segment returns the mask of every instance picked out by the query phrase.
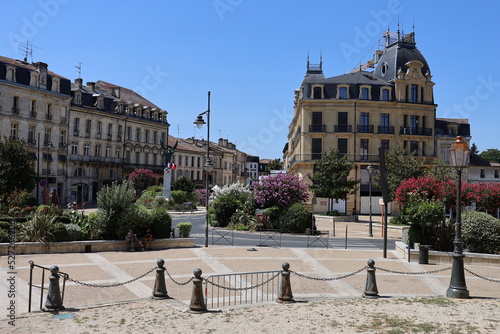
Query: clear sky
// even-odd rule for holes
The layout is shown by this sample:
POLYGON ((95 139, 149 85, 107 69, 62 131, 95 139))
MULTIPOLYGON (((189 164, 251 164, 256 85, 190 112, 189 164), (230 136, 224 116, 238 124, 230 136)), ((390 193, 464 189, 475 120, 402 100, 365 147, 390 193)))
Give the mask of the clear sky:
POLYGON ((428 61, 435 84, 435 101, 438 105, 437 118, 468 118, 471 125, 472 139, 480 151, 500 147, 496 133, 500 126, 500 69, 498 65, 500 44, 500 3, 496 1, 470 1, 385 0, 381 1, 259 0, 180 0, 130 1, 25 0, 4 2, 0 37, 1 56, 21 59, 25 57, 17 44, 29 42, 34 46, 30 60, 48 63, 49 69, 74 81, 79 76, 75 66, 81 62, 83 82, 102 80, 133 89, 169 113, 170 132, 173 136, 206 138, 206 128, 196 129, 193 123, 197 115, 207 109, 207 92, 211 90, 211 141, 225 137, 243 151, 265 158, 280 158, 287 139, 288 127, 293 114, 294 89, 299 88, 305 73, 308 52, 312 63, 319 63, 320 53, 323 57, 323 69, 326 77, 343 74, 371 57, 379 39, 387 28, 395 32, 399 21, 401 30, 407 33, 415 30, 417 46, 428 61))

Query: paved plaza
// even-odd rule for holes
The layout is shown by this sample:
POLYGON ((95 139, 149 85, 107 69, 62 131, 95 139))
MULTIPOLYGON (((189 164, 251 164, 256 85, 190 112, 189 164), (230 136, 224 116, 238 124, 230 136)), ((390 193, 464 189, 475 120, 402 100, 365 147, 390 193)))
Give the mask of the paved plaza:
MULTIPOLYGON (((377 268, 393 271, 377 270, 375 274, 380 297, 425 296, 444 296, 450 280, 451 270, 422 275, 411 275, 403 273, 434 271, 451 267, 451 264, 433 264, 423 265, 402 259, 392 248, 384 259, 382 249, 303 248, 243 247, 219 246, 202 247, 197 246, 193 248, 156 250, 143 252, 114 252, 16 255, 17 308, 19 315, 28 311, 29 260, 43 267, 57 266, 72 279, 95 285, 105 285, 129 281, 155 268, 158 259, 164 259, 167 272, 178 282, 184 282, 192 278, 194 269, 201 268, 204 277, 213 274, 281 270, 283 262, 288 262, 292 271, 308 276, 320 278, 332 278, 346 275, 366 267, 368 259, 373 259, 377 268)), ((146 299, 151 297, 155 281, 155 271, 126 285, 111 287, 91 287, 71 282, 66 282, 64 301, 65 308, 78 308, 126 301, 146 299)), ((360 298, 365 288, 367 274, 364 270, 357 274, 340 280, 313 280, 291 275, 292 290, 296 300, 306 300, 348 298, 360 298)), ((467 286, 472 298, 500 298, 499 284, 466 273, 467 286)), ((176 284, 166 275, 167 290, 172 306, 187 311, 191 296, 192 284, 181 286, 176 284)), ((349 236, 368 239, 366 222, 341 222, 335 227, 343 231, 348 226, 349 236)), ((467 269, 485 277, 500 280, 499 267, 477 266, 466 265, 467 269)), ((39 289, 33 289, 32 310, 38 311, 40 302, 39 289)), ((389 229, 388 239, 399 239, 402 231, 395 229, 389 229)), ((325 230, 332 227, 331 220, 317 221, 319 228, 325 230)), ((34 270, 33 281, 36 285, 40 283, 40 270, 34 270)), ((374 227, 374 238, 381 238, 381 228, 374 227)), ((7 281, 1 280, 2 291, 7 291, 7 281)), ((7 272, 2 260, 2 273, 7 272)))

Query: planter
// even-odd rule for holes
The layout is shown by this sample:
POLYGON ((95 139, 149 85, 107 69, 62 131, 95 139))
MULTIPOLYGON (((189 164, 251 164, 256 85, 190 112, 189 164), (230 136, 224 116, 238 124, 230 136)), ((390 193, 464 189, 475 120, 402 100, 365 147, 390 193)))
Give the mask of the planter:
MULTIPOLYGON (((58 242, 50 243, 50 251, 42 244, 38 242, 24 242, 14 243, 14 249, 10 243, 0 243, 0 255, 8 255, 13 253, 17 255, 26 254, 62 253, 78 253, 93 252, 116 251, 127 251, 128 243, 124 240, 93 240, 89 241, 58 242)), ((158 250, 172 248, 185 248, 194 247, 194 238, 178 238, 176 239, 155 239, 151 245, 153 250, 158 250)))

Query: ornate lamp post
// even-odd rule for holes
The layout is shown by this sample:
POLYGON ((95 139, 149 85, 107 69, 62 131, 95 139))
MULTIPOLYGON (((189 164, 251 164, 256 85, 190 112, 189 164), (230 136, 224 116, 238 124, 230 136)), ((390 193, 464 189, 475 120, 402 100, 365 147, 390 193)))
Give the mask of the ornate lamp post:
POLYGON ((368 173, 369 179, 369 237, 373 237, 372 222, 372 179, 374 171, 374 168, 371 164, 366 168, 368 173))
POLYGON ((209 90, 208 95, 208 106, 207 111, 199 114, 195 122, 193 122, 200 130, 204 124, 207 124, 207 145, 206 160, 204 165, 205 169, 205 177, 206 199, 206 215, 205 236, 205 247, 208 247, 208 240, 209 218, 208 206, 209 204, 209 174, 212 170, 214 165, 210 157, 210 151, 209 147, 210 143, 209 139, 210 129, 210 99, 211 93, 209 90), (205 113, 207 116, 207 122, 204 121, 203 116, 205 113))
POLYGON ((451 298, 469 298, 469 292, 466 286, 463 260, 464 256, 462 250, 463 242, 461 238, 461 179, 463 169, 469 166, 470 151, 467 142, 463 141, 462 137, 458 136, 456 141, 451 146, 449 150, 450 156, 450 165, 455 168, 457 173, 457 191, 456 214, 455 230, 454 247, 454 251, 452 255, 452 271, 450 285, 447 291, 447 296, 451 298))

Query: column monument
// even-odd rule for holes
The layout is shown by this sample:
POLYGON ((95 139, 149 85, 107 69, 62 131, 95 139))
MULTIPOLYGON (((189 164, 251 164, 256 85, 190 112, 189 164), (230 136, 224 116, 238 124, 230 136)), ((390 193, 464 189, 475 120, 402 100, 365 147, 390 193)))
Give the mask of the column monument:
POLYGON ((171 194, 171 168, 171 164, 172 157, 178 145, 178 141, 177 140, 174 146, 168 146, 168 138, 166 143, 161 140, 161 153, 165 164, 164 173, 163 192, 163 196, 168 200, 171 194))

